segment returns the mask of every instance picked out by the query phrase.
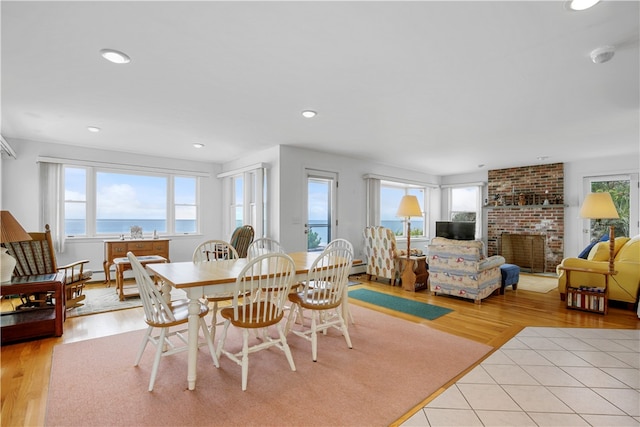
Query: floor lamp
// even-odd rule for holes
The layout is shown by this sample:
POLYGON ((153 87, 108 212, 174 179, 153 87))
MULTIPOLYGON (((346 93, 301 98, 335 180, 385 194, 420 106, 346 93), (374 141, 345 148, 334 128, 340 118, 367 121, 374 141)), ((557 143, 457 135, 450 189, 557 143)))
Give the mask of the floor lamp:
MULTIPOLYGON (((618 219, 619 215, 616 209, 611 196, 609 192, 599 192, 597 193, 591 193, 587 194, 583 202, 580 212, 580 216, 584 218, 593 219, 597 221, 604 219, 618 219)), ((609 272, 614 273, 614 254, 615 240, 614 225, 609 225, 609 243, 610 247, 609 264, 609 272)))
MULTIPOLYGON (((32 240, 31 236, 29 235, 12 215, 9 211, 2 210, 0 213, 0 227, 1 231, 0 238, 0 243, 18 242, 23 241, 32 240)), ((0 283, 10 282, 16 265, 16 259, 11 256, 7 253, 7 248, 3 247, 0 250, 0 283)))
POLYGON ((399 207, 397 212, 397 216, 401 217, 405 217, 407 220, 407 261, 410 257, 410 238, 411 234, 410 223, 410 217, 421 217, 422 213, 417 197, 413 195, 405 195, 402 199, 399 207))

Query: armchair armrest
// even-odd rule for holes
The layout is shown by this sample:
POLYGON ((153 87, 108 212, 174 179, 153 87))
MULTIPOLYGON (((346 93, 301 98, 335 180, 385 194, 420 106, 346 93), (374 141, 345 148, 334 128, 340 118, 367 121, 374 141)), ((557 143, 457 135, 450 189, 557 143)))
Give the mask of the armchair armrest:
POLYGON ((478 262, 478 271, 482 271, 497 267, 498 267, 506 262, 505 258, 500 255, 494 255, 484 259, 478 262))
POLYGON ((92 271, 88 269, 86 271, 83 266, 91 261, 87 260, 80 260, 69 264, 57 267, 57 272, 64 272, 65 276, 65 283, 72 283, 83 280, 85 281, 92 276, 92 271))
POLYGON ((608 267, 608 263, 606 263, 607 270, 597 269, 593 268, 575 267, 568 267, 561 265, 556 266, 558 271, 564 270, 568 272, 573 271, 587 273, 600 274, 609 275, 613 275, 617 274, 617 271, 609 271, 608 267))
POLYGON ((66 269, 73 268, 79 265, 81 267, 85 266, 83 265, 90 262, 89 260, 79 260, 81 261, 76 261, 72 263, 62 266, 58 266, 57 269, 60 270, 66 269))

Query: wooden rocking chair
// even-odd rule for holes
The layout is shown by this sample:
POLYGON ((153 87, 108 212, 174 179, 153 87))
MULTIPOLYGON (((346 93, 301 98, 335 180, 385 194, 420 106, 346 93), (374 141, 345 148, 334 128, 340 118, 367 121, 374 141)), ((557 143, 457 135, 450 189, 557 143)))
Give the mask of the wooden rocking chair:
MULTIPOLYGON (((81 260, 62 266, 57 266, 50 228, 47 223, 44 232, 30 232, 31 241, 5 243, 8 254, 15 258, 17 262, 14 272, 14 276, 40 275, 64 272, 65 294, 66 298, 65 305, 67 309, 80 305, 81 301, 86 297, 83 293, 84 285, 92 276, 92 271, 84 267, 90 260, 81 260)), ((43 305, 48 302, 38 295, 21 295, 23 306, 43 305)))

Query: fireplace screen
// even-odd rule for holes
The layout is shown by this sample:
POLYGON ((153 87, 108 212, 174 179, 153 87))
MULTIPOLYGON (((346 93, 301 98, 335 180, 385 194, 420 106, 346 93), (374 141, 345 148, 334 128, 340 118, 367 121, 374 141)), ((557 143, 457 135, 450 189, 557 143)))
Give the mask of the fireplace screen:
POLYGON ((517 265, 522 268, 528 269, 532 272, 546 272, 545 257, 546 236, 539 234, 519 234, 503 233, 501 236, 501 254, 505 259, 507 263, 517 265))

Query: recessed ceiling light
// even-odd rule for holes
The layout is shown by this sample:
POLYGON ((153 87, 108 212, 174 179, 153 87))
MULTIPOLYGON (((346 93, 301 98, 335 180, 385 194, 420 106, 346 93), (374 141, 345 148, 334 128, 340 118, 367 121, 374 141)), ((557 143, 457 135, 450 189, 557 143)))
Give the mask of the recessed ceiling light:
POLYGON ((111 62, 118 64, 125 64, 131 61, 130 57, 124 53, 116 50, 110 49, 100 49, 101 56, 111 62))
POLYGON ((538 155, 537 160, 542 161, 546 160, 550 157, 548 156, 539 156, 538 155))
POLYGON ((593 50, 590 54, 590 57, 593 63, 599 64, 607 62, 612 59, 615 53, 615 47, 611 46, 603 46, 593 50))
POLYGON ((303 110, 302 113, 303 117, 308 118, 312 118, 316 116, 318 114, 314 111, 310 110, 303 110))
POLYGON ((95 133, 100 132, 101 129, 98 127, 92 126, 88 126, 87 128, 89 132, 91 132, 95 133))
POLYGON ((194 142, 193 147, 198 148, 203 148, 204 146, 204 144, 200 143, 195 143, 194 142))
POLYGON ((580 11, 588 9, 592 7, 597 4, 600 0, 572 0, 568 2, 568 7, 572 10, 576 11, 580 11))

